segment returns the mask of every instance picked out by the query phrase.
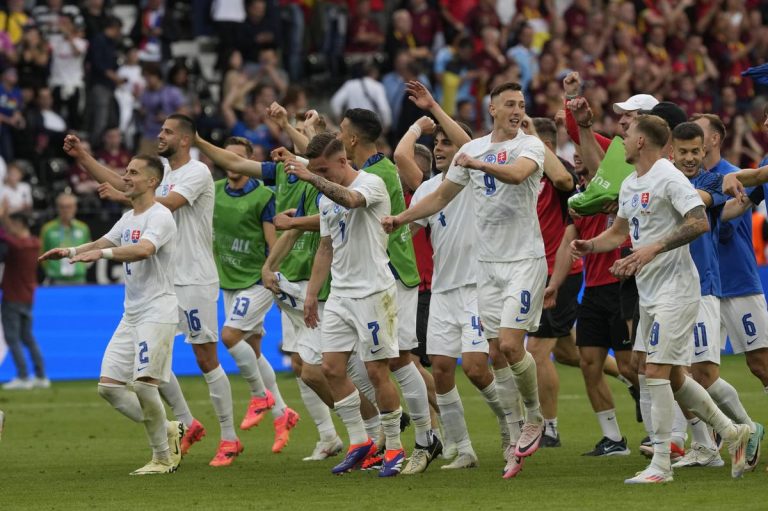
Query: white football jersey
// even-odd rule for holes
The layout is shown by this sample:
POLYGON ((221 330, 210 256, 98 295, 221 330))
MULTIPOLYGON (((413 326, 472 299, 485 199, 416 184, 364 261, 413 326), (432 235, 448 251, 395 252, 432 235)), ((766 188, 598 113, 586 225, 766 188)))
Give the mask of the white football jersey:
MULTIPOLYGON (((645 175, 638 177, 635 171, 623 181, 620 191, 618 216, 627 219, 633 249, 661 241, 675 231, 683 222, 684 215, 696 207, 704 205, 697 191, 686 177, 668 159, 659 159, 645 175)), ((684 304, 700 300, 699 276, 687 245, 685 245, 658 255, 636 275, 637 285, 640 303, 645 306, 664 304, 684 304)))
MULTIPOLYGON (((434 266, 431 287, 432 293, 444 292, 469 285, 476 285, 477 281, 476 271, 477 261, 474 211, 471 191, 465 188, 442 210, 428 218, 420 219, 414 222, 424 227, 430 225, 430 239, 433 249, 434 266)), ((414 194, 411 202, 412 206, 437 189, 443 181, 443 176, 439 174, 421 184, 414 194)))
POLYGON ((150 323, 178 323, 177 299, 174 289, 174 273, 176 266, 174 258, 178 254, 175 250, 177 228, 170 210, 156 202, 150 209, 136 216, 133 210, 127 211, 104 237, 117 247, 136 244, 142 239, 150 241, 156 248, 155 254, 141 261, 124 263, 125 283, 124 319, 128 324, 150 323))
POLYGON ((504 184, 489 174, 452 164, 446 178, 462 186, 471 186, 476 222, 477 255, 480 261, 491 262, 507 262, 544 257, 545 251, 538 218, 537 207, 539 184, 543 175, 544 145, 538 138, 527 135, 520 130, 514 139, 492 143, 490 135, 473 140, 461 147, 458 153, 466 153, 472 158, 498 164, 511 164, 519 158, 528 158, 537 164, 537 170, 519 185, 504 184))
POLYGON ((377 176, 366 172, 359 172, 357 178, 347 187, 363 195, 367 204, 361 208, 348 209, 337 204, 327 197, 323 195, 319 204, 320 216, 320 231, 321 237, 331 236, 333 249, 331 293, 341 297, 354 298, 362 298, 378 293, 391 287, 395 282, 393 274, 389 267, 389 259, 387 253, 388 236, 380 222, 381 218, 390 214, 391 209, 389 196, 383 180, 377 176))
POLYGON ((157 197, 167 197, 170 192, 179 193, 189 202, 172 213, 178 228, 176 243, 177 247, 176 260, 177 267, 175 285, 199 285, 218 284, 218 275, 213 256, 212 241, 212 220, 214 205, 214 184, 210 171, 206 165, 196 160, 192 160, 175 170, 166 165, 163 179, 156 191, 157 197))

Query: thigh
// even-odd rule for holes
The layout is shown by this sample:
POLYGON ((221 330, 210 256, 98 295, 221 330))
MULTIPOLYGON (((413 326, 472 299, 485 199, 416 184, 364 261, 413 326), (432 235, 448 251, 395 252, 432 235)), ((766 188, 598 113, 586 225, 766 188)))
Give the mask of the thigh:
POLYGON ((204 344, 218 341, 218 326, 217 309, 218 289, 216 285, 204 286, 176 286, 175 288, 179 305, 180 315, 179 329, 185 334, 185 342, 192 344, 204 344))
POLYGON ((763 294, 725 298, 721 300, 721 319, 731 343, 734 353, 741 353, 762 348, 768 348, 768 312, 766 312, 766 301, 763 294))
POLYGON ((134 330, 136 343, 134 364, 135 370, 134 375, 135 379, 142 378, 150 378, 165 382, 170 380, 172 360, 172 354, 176 325, 172 324, 150 323, 139 324, 134 330))
MULTIPOLYGON (((318 365, 322 363, 322 348, 321 337, 319 328, 313 329, 307 327, 302 318, 302 321, 294 325, 294 332, 297 342, 297 348, 300 358, 305 362, 309 364, 318 365)), ((321 325, 324 314, 325 302, 320 302, 318 306, 318 314, 321 319, 321 325)))
POLYGON ((494 263, 480 261, 477 266, 478 282, 477 292, 478 296, 478 305, 479 313, 487 340, 498 338, 501 318, 503 299, 503 294, 505 285, 502 279, 496 277, 494 263))
POLYGON ((460 357, 461 351, 461 342, 462 330, 454 315, 455 311, 451 306, 451 299, 455 290, 433 294, 430 303, 430 319, 427 334, 427 355, 440 355, 456 359, 460 357))
POLYGON ((720 301, 716 296, 702 296, 699 306, 697 317, 692 332, 693 353, 692 364, 708 362, 720 365, 721 344, 720 333, 720 301))
POLYGON ((21 317, 15 305, 8 302, 3 302, 0 311, 4 333, 7 341, 13 343, 17 342, 21 336, 21 317))
POLYGON ((273 294, 261 285, 255 285, 246 289, 235 291, 224 290, 225 308, 227 316, 224 325, 244 332, 262 334, 264 333, 263 326, 265 316, 272 306, 273 302, 273 294))
POLYGON ((453 314, 458 321, 461 331, 461 353, 481 353, 487 355, 489 351, 489 345, 484 334, 483 325, 478 314, 477 295, 477 290, 475 286, 465 286, 457 290, 455 302, 453 306, 454 310, 453 314))
POLYGON ((504 274, 507 282, 502 309, 500 327, 505 328, 529 331, 534 331, 538 328, 543 308, 543 297, 547 274, 546 269, 546 261, 544 257, 536 259, 531 259, 509 263, 501 263, 500 272, 504 274))
POLYGON ((646 364, 682 366, 690 366, 693 349, 691 341, 691 331, 698 315, 699 302, 685 304, 672 304, 656 305, 647 309, 652 320, 647 346, 646 364))
POLYGON ((357 351, 361 359, 365 362, 369 362, 398 357, 400 348, 398 344, 398 323, 399 319, 394 302, 398 297, 396 287, 393 287, 365 298, 350 300, 350 319, 354 323, 357 333, 357 351))
POLYGON ((398 346, 400 351, 409 351, 418 347, 418 341, 416 333, 418 302, 418 287, 409 288, 402 284, 401 280, 396 280, 397 317, 397 322, 398 326, 397 333, 398 346))
POLYGON ((357 340, 357 332, 354 323, 349 319, 351 313, 348 299, 330 295, 326 303, 323 316, 323 321, 321 325, 321 343, 323 353, 331 353, 340 352, 349 353, 355 351, 357 340))
POLYGON ((112 336, 103 355, 100 373, 100 377, 106 377, 119 382, 127 383, 134 379, 134 374, 135 362, 137 358, 135 336, 135 327, 128 325, 123 321, 121 321, 112 336))

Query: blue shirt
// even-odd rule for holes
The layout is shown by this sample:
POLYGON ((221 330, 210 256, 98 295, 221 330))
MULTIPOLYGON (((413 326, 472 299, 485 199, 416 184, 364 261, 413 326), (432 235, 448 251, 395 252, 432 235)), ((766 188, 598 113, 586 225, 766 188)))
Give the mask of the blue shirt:
POLYGON ((275 148, 276 144, 269 129, 266 124, 260 124, 254 128, 249 128, 243 121, 238 121, 233 127, 231 131, 231 135, 245 138, 255 145, 262 145, 268 152, 275 148))
MULTIPOLYGON (((720 275, 723 298, 761 294, 763 290, 760 278, 757 271, 757 266, 752 243, 752 228, 751 211, 747 211, 739 218, 721 224, 719 239, 720 275)), ((724 175, 740 170, 741 169, 722 159, 709 171, 724 175)))
POLYGON ((722 176, 719 174, 702 171, 690 181, 696 189, 707 192, 712 197, 712 205, 706 209, 710 226, 710 230, 690 243, 689 249, 699 274, 702 296, 712 295, 718 297, 722 295, 718 251, 721 212, 728 197, 722 193, 722 176))

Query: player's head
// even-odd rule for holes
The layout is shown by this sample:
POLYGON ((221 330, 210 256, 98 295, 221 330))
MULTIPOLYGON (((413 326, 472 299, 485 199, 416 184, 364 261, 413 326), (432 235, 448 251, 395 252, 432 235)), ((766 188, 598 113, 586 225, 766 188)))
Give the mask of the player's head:
POLYGON ((194 141, 196 130, 193 120, 187 116, 182 114, 173 114, 165 119, 158 137, 158 154, 163 157, 170 158, 178 152, 188 153, 194 141))
MULTIPOLYGON (((438 171, 442 172, 447 171, 455 156, 459 149, 448 137, 442 126, 437 124, 434 134, 434 144, 433 153, 435 165, 438 171)), ((464 123, 458 122, 459 125, 471 139, 473 135, 471 128, 464 123)))
POLYGON ((490 99, 489 112, 493 120, 493 126, 494 130, 500 130, 505 132, 512 137, 516 136, 522 120, 525 115, 525 99, 520 84, 513 82, 506 82, 494 88, 490 94, 490 99))
POLYGON ((338 134, 338 138, 343 144, 348 154, 352 155, 356 147, 363 145, 370 145, 375 143, 382 133, 383 129, 381 122, 377 114, 370 110, 358 108, 347 109, 340 125, 340 130, 338 134))
POLYGON ((69 192, 63 192, 56 197, 56 207, 59 220, 66 223, 70 222, 75 218, 77 211, 77 196, 69 192))
POLYGON ((414 149, 414 158, 418 167, 422 172, 424 180, 431 178, 433 159, 432 152, 425 146, 421 144, 415 144, 414 149))
POLYGON ((154 195, 154 191, 159 185, 163 179, 164 171, 163 165, 160 159, 154 156, 144 154, 140 154, 132 158, 127 167, 123 179, 126 186, 125 194, 127 198, 132 199, 146 193, 154 195))
POLYGON ((652 96, 647 94, 638 94, 632 96, 623 102, 615 103, 613 107, 614 112, 620 115, 618 123, 625 137, 631 123, 638 115, 640 110, 651 110, 659 101, 652 96))
POLYGON ((694 122, 700 126, 704 133, 704 146, 705 156, 714 151, 719 151, 723 141, 726 136, 726 128, 723 122, 717 115, 705 113, 697 113, 692 116, 690 120, 694 122))
POLYGON ((323 133, 317 135, 311 139, 304 154, 309 161, 308 169, 312 172, 332 182, 339 184, 344 180, 345 173, 350 169, 346 155, 344 145, 338 137, 331 133, 323 133))
POLYGON ((555 151, 557 146, 557 127, 553 119, 541 117, 532 119, 538 137, 550 150, 555 151))
POLYGON ((31 225, 31 219, 27 213, 22 211, 18 211, 10 214, 8 217, 7 228, 10 234, 14 236, 22 236, 29 232, 31 225))
POLYGON ((693 122, 685 122, 676 126, 671 132, 672 138, 673 158, 675 166, 685 174, 689 178, 695 177, 700 171, 705 152, 704 151, 704 133, 701 127, 697 124, 693 122))
POLYGON ((661 151, 668 142, 670 131, 667 122, 663 119, 657 116, 644 114, 639 114, 630 125, 624 141, 625 155, 627 163, 634 164, 638 161, 641 153, 645 151, 661 151))
MULTIPOLYGON (((232 136, 226 139, 223 144, 224 149, 237 155, 247 159, 251 159, 254 152, 253 144, 245 138, 232 136)), ((228 178, 233 181, 238 181, 241 179, 247 179, 247 176, 234 172, 228 169, 224 169, 228 178)))

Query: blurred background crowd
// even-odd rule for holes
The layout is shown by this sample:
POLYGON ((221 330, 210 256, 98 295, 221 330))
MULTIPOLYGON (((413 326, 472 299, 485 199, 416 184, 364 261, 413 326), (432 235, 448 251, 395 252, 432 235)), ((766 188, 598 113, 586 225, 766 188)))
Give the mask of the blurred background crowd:
MULTIPOLYGON (((269 150, 291 142, 265 114, 273 100, 285 106, 292 121, 302 121, 305 110, 315 108, 331 126, 347 107, 362 107, 377 111, 387 128, 380 147, 386 154, 422 112, 407 100, 404 83, 415 78, 425 83, 446 111, 482 134, 490 129, 486 111, 489 91, 498 83, 515 80, 524 86, 530 116, 563 119, 563 76, 577 70, 585 82, 584 93, 596 115, 595 130, 611 137, 618 128, 611 105, 639 92, 676 102, 688 113, 716 112, 730 129, 722 152, 727 159, 743 166, 755 165, 768 147, 768 136, 761 129, 766 90, 740 74, 749 67, 768 62, 768 0, 388 0, 4 0, 0 5, 0 200, 9 212, 28 211, 44 245, 70 242, 102 235, 121 213, 119 207, 99 200, 96 183, 61 151, 63 136, 73 131, 89 142, 97 158, 120 174, 133 154, 153 151, 163 118, 177 111, 193 116, 202 135, 218 142, 230 134, 244 136, 257 145, 255 159, 269 159, 269 150)), ((110 281, 111 275, 97 270, 51 268, 45 268, 48 282, 110 281)), ((573 147, 561 125, 558 155, 572 161, 573 147)))

